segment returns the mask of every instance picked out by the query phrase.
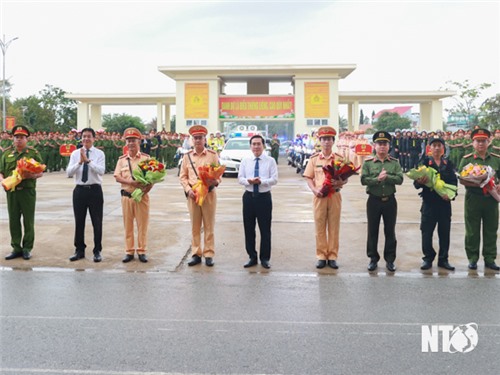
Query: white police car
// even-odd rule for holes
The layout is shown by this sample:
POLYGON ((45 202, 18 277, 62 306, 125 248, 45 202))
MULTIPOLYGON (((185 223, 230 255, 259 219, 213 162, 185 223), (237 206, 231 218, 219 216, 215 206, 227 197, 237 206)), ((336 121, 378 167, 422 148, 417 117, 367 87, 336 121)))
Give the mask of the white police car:
MULTIPOLYGON (((239 169, 241 162, 244 157, 251 157, 254 155, 250 149, 250 137, 235 137, 228 140, 225 145, 219 156, 220 163, 226 166, 224 174, 227 175, 238 175, 239 169)), ((270 153, 270 148, 266 139, 266 154, 269 155, 270 153)))

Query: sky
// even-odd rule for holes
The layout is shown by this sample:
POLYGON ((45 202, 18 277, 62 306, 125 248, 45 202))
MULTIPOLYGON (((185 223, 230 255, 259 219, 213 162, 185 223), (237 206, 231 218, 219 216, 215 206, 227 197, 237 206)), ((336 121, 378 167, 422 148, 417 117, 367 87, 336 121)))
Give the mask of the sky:
MULTIPOLYGON (((306 64, 356 64, 356 70, 340 83, 340 91, 424 91, 444 89, 448 80, 462 82, 468 79, 471 84, 491 83, 492 87, 485 91, 481 101, 500 92, 500 1, 212 1, 46 1, 0 0, 0 35, 5 35, 5 41, 18 38, 11 43, 6 54, 6 77, 13 85, 11 96, 15 99, 37 94, 47 83, 74 94, 95 93, 175 93, 175 82, 157 70, 159 66, 207 65, 306 64)), ((156 116, 156 107, 103 107, 103 113, 129 113, 149 121, 156 116)), ((360 105, 365 114, 385 107, 360 105)), ((447 100, 444 107, 452 107, 453 101, 447 100)), ((340 108, 341 114, 348 109, 340 108)))

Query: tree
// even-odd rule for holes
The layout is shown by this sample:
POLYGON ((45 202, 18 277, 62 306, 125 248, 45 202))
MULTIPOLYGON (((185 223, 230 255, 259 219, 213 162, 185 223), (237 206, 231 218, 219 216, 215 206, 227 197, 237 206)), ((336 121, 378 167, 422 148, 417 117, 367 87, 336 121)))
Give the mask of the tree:
POLYGON ((65 97, 66 92, 58 87, 46 84, 44 89, 39 92, 42 107, 53 113, 55 129, 63 132, 67 132, 76 127, 77 119, 77 105, 76 101, 65 97))
POLYGON ((488 83, 482 83, 473 87, 469 81, 470 80, 465 80, 463 83, 454 81, 446 81, 447 86, 445 90, 450 90, 457 91, 457 95, 454 97, 455 105, 450 109, 446 109, 447 112, 454 115, 463 115, 467 126, 470 127, 478 122, 478 116, 480 111, 478 106, 478 102, 483 91, 492 85, 488 83))
POLYGON ((122 114, 105 114, 103 117, 103 127, 109 132, 117 132, 121 134, 125 131, 124 130, 130 127, 134 127, 138 129, 142 132, 145 132, 145 127, 140 118, 135 116, 128 115, 124 113, 122 114))
POLYGON ((481 107, 483 114, 482 118, 480 120, 480 126, 484 128, 488 128, 492 130, 500 129, 500 94, 496 94, 496 96, 489 98, 485 101, 481 107))
POLYGON ((382 131, 393 132, 397 129, 407 129, 411 128, 411 120, 405 117, 401 117, 400 115, 396 113, 384 112, 379 118, 375 125, 374 125, 378 130, 382 131))
POLYGON ((359 120, 359 124, 364 124, 364 114, 362 108, 360 111, 359 120))
POLYGON ((58 130, 55 125, 55 120, 54 113, 48 109, 44 108, 40 98, 32 95, 26 98, 17 99, 13 104, 12 109, 16 114, 16 120, 18 124, 23 124, 29 127, 33 131, 56 131, 58 130))
POLYGON ((176 131, 176 115, 173 115, 170 120, 170 131, 173 133, 177 132, 176 131))

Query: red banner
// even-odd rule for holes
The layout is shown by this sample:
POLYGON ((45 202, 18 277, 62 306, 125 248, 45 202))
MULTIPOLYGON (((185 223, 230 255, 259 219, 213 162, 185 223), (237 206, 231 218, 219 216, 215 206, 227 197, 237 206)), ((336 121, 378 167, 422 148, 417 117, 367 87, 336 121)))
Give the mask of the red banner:
POLYGON ((241 97, 219 97, 219 118, 224 119, 235 119, 244 118, 252 119, 289 118, 294 118, 294 96, 245 96, 241 97))
POLYGON ((6 129, 7 131, 11 131, 14 128, 15 124, 15 117, 11 116, 6 116, 6 129))
POLYGON ((60 146, 59 151, 60 155, 63 156, 70 156, 73 151, 76 150, 77 147, 73 144, 64 144, 60 146))
POLYGON ((369 144, 357 144, 355 148, 355 153, 360 156, 366 156, 371 155, 373 150, 371 145, 369 144))

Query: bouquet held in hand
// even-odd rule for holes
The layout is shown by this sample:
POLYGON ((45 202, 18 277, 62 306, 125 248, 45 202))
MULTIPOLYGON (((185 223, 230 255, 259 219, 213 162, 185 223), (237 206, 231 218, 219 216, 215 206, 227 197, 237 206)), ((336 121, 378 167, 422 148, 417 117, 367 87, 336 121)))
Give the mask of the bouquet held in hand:
POLYGON ((500 202, 500 195, 497 190, 497 186, 495 183, 495 172, 491 166, 487 166, 479 164, 468 163, 462 170, 458 175, 458 179, 465 181, 475 184, 478 187, 482 188, 485 195, 489 194, 499 202, 500 202))
POLYGON ((423 177, 427 177, 428 182, 424 185, 437 193, 440 197, 447 196, 451 200, 456 197, 458 188, 454 185, 445 183, 441 178, 439 172, 433 168, 422 165, 417 168, 413 168, 405 174, 413 180, 417 180, 423 177))
POLYGON ((196 198, 195 200, 198 205, 202 206, 205 199, 209 191, 210 186, 208 182, 210 180, 218 180, 223 174, 225 170, 225 165, 216 164, 215 162, 211 164, 207 164, 203 166, 198 167, 198 181, 193 185, 192 189, 195 194, 196 198))
MULTIPOLYGON (((166 174, 165 166, 160 162, 153 158, 149 158, 140 162, 136 168, 132 172, 135 180, 141 183, 145 186, 163 181, 166 174)), ((140 202, 144 194, 144 190, 140 188, 136 188, 132 193, 132 197, 136 202, 140 202)))
POLYGON ((39 162, 32 158, 22 158, 17 161, 17 165, 12 175, 6 178, 2 181, 2 185, 6 191, 13 191, 18 184, 25 178, 26 174, 37 174, 41 173, 46 169, 46 165, 39 162))
POLYGON ((348 162, 337 160, 333 160, 331 164, 326 165, 322 167, 325 177, 325 181, 324 179, 323 185, 320 191, 323 197, 332 196, 336 191, 332 184, 332 180, 344 181, 351 176, 356 174, 360 167, 356 168, 352 162, 348 162))

